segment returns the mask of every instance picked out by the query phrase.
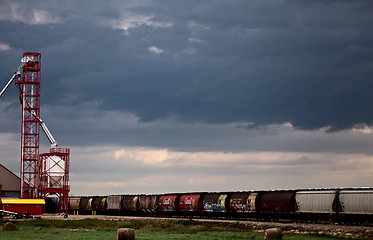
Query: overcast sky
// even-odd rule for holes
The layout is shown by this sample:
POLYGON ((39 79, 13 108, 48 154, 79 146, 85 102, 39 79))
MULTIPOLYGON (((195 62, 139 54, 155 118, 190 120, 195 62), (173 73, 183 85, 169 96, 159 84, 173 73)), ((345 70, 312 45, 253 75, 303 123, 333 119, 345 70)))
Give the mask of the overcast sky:
MULTIPOLYGON (((373 1, 326 1, 276 0, 272 1, 222 0, 182 0, 52 1, 0 0, 0 88, 5 85, 19 65, 23 52, 33 51, 42 53, 41 116, 61 147, 71 147, 70 183, 72 195, 99 195, 129 193, 150 193, 310 188, 315 187, 371 187, 373 182, 373 1)), ((19 175, 21 108, 16 87, 12 85, 0 100, 0 162, 19 175)), ((41 136, 41 153, 49 151, 49 144, 45 136, 41 136)))

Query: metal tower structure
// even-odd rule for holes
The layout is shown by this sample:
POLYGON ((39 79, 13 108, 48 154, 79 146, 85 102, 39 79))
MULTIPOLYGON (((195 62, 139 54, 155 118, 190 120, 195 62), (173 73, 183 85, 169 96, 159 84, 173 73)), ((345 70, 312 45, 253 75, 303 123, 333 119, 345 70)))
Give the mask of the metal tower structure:
POLYGON ((19 90, 20 96, 20 101, 22 105, 21 145, 21 166, 20 170, 21 188, 21 198, 38 198, 39 196, 38 189, 40 184, 39 155, 39 139, 40 127, 39 123, 40 115, 40 91, 41 69, 41 54, 33 52, 25 52, 21 61, 21 74, 17 75, 15 83, 19 90))
POLYGON ((54 194, 59 198, 59 211, 67 214, 68 206, 69 180, 69 163, 70 149, 66 148, 58 148, 56 141, 40 117, 40 91, 41 69, 41 54, 34 52, 25 52, 21 60, 21 63, 18 69, 0 93, 0 98, 14 79, 19 92, 19 96, 22 107, 21 148, 21 166, 20 170, 21 188, 21 198, 45 198, 54 194), (51 144, 50 153, 39 154, 39 141, 40 127, 41 127, 51 144))

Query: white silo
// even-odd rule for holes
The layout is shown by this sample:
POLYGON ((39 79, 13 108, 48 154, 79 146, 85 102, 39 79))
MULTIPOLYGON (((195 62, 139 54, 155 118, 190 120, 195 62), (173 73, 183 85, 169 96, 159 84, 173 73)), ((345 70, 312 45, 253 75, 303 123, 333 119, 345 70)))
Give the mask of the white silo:
POLYGON ((63 184, 63 179, 65 175, 65 163, 64 159, 59 156, 54 155, 47 158, 46 163, 46 167, 48 174, 47 173, 48 179, 48 187, 51 188, 60 188, 63 184))

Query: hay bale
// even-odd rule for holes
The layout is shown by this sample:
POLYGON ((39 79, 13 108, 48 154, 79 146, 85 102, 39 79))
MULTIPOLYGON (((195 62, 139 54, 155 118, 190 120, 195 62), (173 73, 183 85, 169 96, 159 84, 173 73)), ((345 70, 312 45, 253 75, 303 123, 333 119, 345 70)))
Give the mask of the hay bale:
POLYGON ((8 222, 6 223, 5 223, 3 227, 3 231, 17 231, 19 230, 14 223, 8 222))
POLYGON ((269 229, 266 229, 264 232, 264 239, 270 239, 272 240, 277 239, 275 240, 279 239, 282 240, 283 234, 282 236, 282 232, 280 228, 273 228, 269 229))
POLYGON ((135 233, 134 229, 128 228, 119 228, 117 231, 117 240, 135 240, 135 233))

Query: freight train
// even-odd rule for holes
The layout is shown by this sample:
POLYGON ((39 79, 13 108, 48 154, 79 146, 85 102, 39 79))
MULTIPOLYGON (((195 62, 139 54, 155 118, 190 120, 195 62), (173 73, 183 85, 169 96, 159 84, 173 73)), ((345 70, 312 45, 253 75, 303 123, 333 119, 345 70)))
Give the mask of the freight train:
POLYGON ((355 223, 362 224, 373 224, 373 188, 342 188, 337 189, 313 189, 291 190, 255 191, 233 192, 205 192, 164 194, 148 195, 144 194, 136 195, 83 196, 74 196, 69 198, 69 208, 70 214, 91 214, 114 215, 137 215, 171 217, 189 217, 212 218, 240 219, 272 221, 322 221, 337 222, 347 224, 355 223))

